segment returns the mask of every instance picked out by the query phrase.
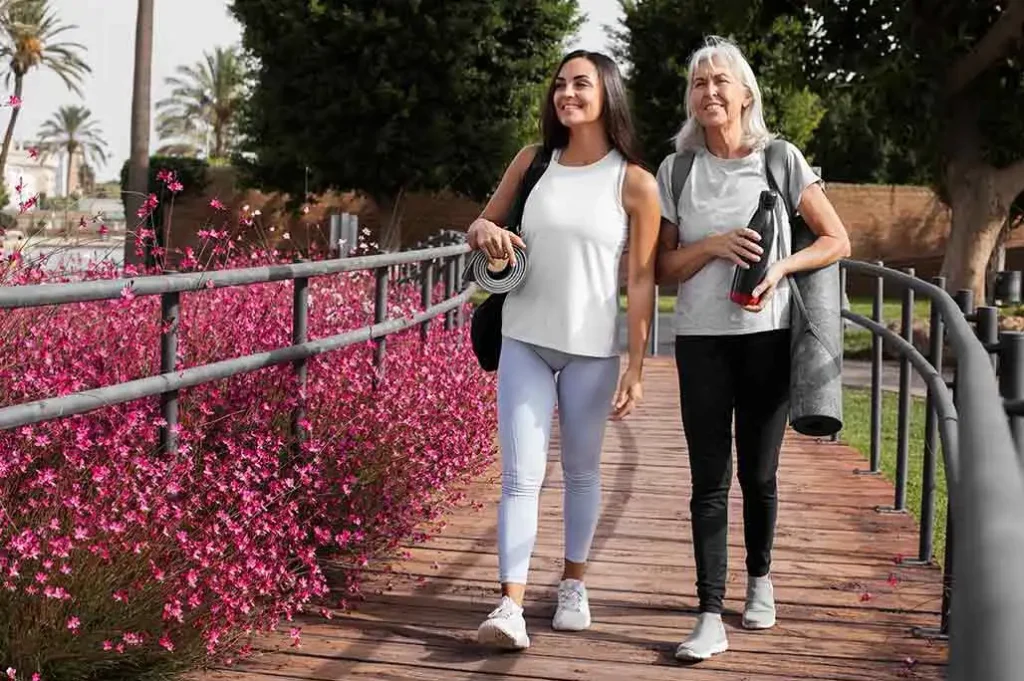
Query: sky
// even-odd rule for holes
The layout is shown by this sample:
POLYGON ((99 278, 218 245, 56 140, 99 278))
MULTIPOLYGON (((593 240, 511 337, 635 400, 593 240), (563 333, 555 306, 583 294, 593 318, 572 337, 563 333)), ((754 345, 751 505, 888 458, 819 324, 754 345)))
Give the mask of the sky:
MULTIPOLYGON (((22 107, 15 132, 16 139, 28 140, 34 138, 40 127, 61 105, 85 105, 98 122, 110 152, 107 165, 97 169, 97 181, 116 180, 129 151, 130 119, 133 73, 136 0, 50 0, 61 21, 79 27, 64 34, 64 39, 81 43, 87 47, 86 59, 93 71, 86 77, 81 98, 69 91, 58 77, 44 70, 35 70, 26 77, 22 107)), ((203 52, 240 42, 241 27, 228 12, 228 0, 155 0, 152 88, 152 104, 167 96, 169 89, 163 83, 179 65, 192 64, 203 58, 203 52)), ((620 0, 578 0, 587 19, 572 47, 607 51, 607 41, 603 25, 618 23, 620 0)), ((155 133, 151 132, 151 152, 160 145, 155 133)), ((0 117, 6 127, 6 116, 0 117)))

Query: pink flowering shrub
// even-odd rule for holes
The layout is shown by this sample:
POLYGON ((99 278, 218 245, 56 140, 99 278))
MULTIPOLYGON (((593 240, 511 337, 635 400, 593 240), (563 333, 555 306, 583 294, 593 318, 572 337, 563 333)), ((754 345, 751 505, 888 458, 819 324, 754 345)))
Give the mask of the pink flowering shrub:
MULTIPOLYGON (((290 364, 184 390, 180 395, 180 447, 174 456, 159 453, 159 397, 106 407, 92 413, 0 432, 0 677, 45 681, 154 678, 245 653, 251 637, 304 610, 346 606, 344 598, 358 593, 362 566, 390 555, 405 541, 419 539, 461 496, 461 485, 489 464, 493 448, 493 383, 475 364, 465 330, 445 331, 436 319, 426 345, 416 329, 388 338, 386 358, 375 385, 371 342, 310 359, 301 444, 290 439, 291 413, 300 398, 290 364), (328 582, 320 566, 323 557, 347 568, 341 588, 328 582)), ((159 373, 160 298, 133 296, 128 290, 119 300, 0 312, 0 407, 74 392, 159 373)), ((181 294, 179 361, 180 369, 284 346, 291 343, 291 281, 181 294)), ((373 276, 360 273, 311 279, 309 337, 314 340, 372 323, 373 276)), ((113 267, 92 267, 76 274, 13 267, 9 258, 4 285, 122 276, 113 267)), ((391 316, 419 310, 419 285, 393 285, 389 298, 391 316)), ((274 257, 266 253, 243 256, 221 246, 226 266, 263 264, 274 257)))

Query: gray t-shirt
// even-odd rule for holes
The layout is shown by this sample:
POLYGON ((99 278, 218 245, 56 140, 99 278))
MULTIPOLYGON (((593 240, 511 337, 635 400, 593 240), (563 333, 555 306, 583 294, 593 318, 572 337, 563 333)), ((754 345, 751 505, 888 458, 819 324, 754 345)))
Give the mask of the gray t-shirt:
MULTIPOLYGON (((678 226, 680 245, 692 244, 709 236, 728 232, 747 225, 758 204, 760 192, 769 188, 763 153, 758 151, 737 159, 725 159, 714 156, 703 147, 696 151, 690 174, 682 190, 678 205, 672 205, 671 177, 674 153, 665 158, 657 172, 662 217, 678 226)), ((761 312, 749 312, 731 301, 728 296, 736 266, 731 261, 716 258, 678 287, 674 325, 676 335, 737 335, 781 329, 789 327, 790 295, 788 279, 783 279, 761 312)), ((820 180, 799 150, 786 142, 790 174, 788 187, 780 186, 786 178, 777 178, 780 191, 788 192, 793 206, 798 206, 804 188, 820 180)), ((791 231, 785 206, 780 196, 775 209, 780 239, 771 245, 763 244, 770 265, 791 252, 791 231)))

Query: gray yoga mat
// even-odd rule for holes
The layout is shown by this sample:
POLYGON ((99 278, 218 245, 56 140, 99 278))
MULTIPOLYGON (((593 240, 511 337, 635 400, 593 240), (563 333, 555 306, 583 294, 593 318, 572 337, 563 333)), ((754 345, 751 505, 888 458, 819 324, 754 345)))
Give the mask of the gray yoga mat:
MULTIPOLYGON (((801 434, 818 437, 830 436, 840 431, 843 425, 842 384, 842 335, 840 265, 835 263, 824 268, 791 275, 790 281, 793 298, 791 321, 792 336, 790 400, 790 425, 801 434)), ((798 251, 813 242, 814 236, 802 221, 793 221, 793 252, 798 251)))

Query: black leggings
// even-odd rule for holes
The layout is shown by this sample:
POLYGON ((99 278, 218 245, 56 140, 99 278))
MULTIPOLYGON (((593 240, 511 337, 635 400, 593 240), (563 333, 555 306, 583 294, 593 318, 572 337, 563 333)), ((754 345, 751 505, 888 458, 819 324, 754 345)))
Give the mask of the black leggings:
POLYGON ((743 497, 743 515, 747 574, 761 577, 769 573, 778 505, 776 476, 781 444, 787 424, 789 400, 790 346, 788 330, 729 336, 676 336, 676 361, 680 388, 682 420, 688 447, 692 487, 690 506, 697 575, 697 588, 701 612, 721 613, 725 589, 727 564, 728 498, 732 475, 732 426, 734 409, 738 474, 743 497))

